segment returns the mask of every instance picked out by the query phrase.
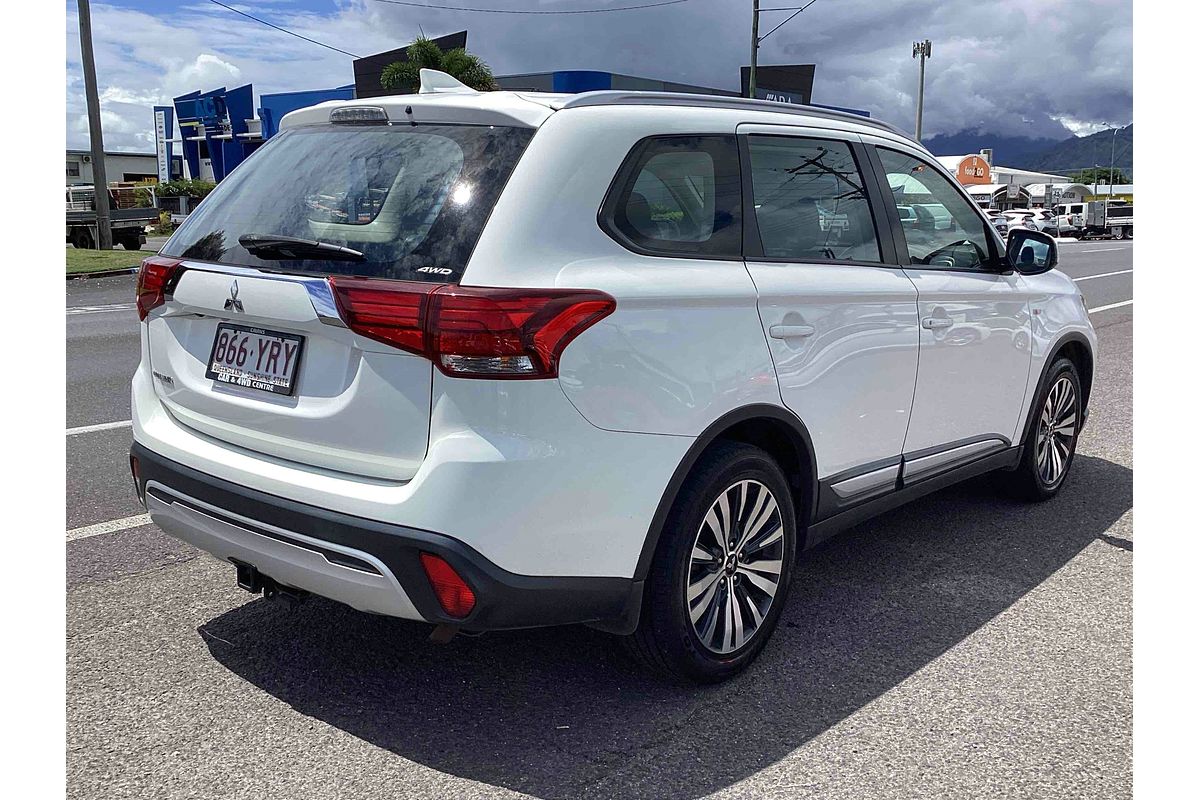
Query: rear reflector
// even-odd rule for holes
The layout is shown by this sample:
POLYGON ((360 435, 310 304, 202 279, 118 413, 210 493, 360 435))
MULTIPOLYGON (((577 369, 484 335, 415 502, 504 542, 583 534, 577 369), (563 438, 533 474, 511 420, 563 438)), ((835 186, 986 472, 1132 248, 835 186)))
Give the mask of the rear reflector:
POLYGON ((165 302, 166 297, 173 288, 177 277, 180 273, 181 260, 155 256, 143 259, 138 275, 136 289, 136 301, 139 318, 145 320, 149 312, 165 302))
POLYGON ((422 565, 440 605, 450 617, 463 618, 470 614, 475 605, 476 599, 473 591, 451 566, 443 559, 433 554, 422 552, 420 556, 422 565))
POLYGON ((447 376, 478 378, 538 379, 556 377, 561 353, 576 336, 615 310, 615 300, 605 293, 592 290, 554 289, 517 289, 455 286, 334 276, 329 279, 343 318, 354 332, 431 359, 447 376))

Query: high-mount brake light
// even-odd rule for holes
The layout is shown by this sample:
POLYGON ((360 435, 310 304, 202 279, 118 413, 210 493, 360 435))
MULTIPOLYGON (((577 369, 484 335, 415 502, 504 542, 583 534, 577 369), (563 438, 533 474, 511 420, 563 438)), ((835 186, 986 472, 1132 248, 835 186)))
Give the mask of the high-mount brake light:
POLYGON ((181 260, 157 256, 152 256, 143 260, 139 269, 136 287, 136 302, 139 318, 144 321, 151 310, 163 304, 167 296, 173 289, 178 276, 181 272, 181 260))
POLYGON ((614 311, 617 303, 611 296, 595 290, 469 287, 334 276, 329 279, 343 319, 354 332, 431 359, 443 373, 455 377, 503 379, 540 379, 557 377, 559 360, 566 346, 579 334, 614 311))
POLYGON ((363 107, 345 107, 332 110, 330 114, 330 123, 337 124, 380 124, 389 122, 389 118, 385 109, 381 107, 361 106, 363 107))

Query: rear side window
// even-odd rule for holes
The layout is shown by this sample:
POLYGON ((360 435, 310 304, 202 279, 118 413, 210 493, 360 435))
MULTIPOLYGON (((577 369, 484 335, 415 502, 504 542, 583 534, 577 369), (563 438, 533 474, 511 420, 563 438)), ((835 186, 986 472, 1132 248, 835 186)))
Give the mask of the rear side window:
POLYGON ((271 141, 230 174, 188 218, 164 248, 163 255, 295 273, 344 274, 397 279, 458 282, 498 196, 534 132, 530 129, 493 126, 358 126, 324 125, 287 131, 271 141), (292 237, 348 247, 364 254, 361 260, 325 259, 316 251, 300 259, 257 249, 252 253, 238 242, 244 235, 292 237))
POLYGON ((686 257, 741 258, 741 186, 736 141, 730 134, 656 137, 642 141, 632 151, 619 171, 601 213, 601 225, 610 236, 629 249, 647 254, 686 257))
MULTIPOLYGON (((779 136, 750 135, 749 145, 753 190, 753 204, 764 257, 801 261, 881 261, 881 254, 862 177, 848 144, 840 141, 779 136)), ((918 218, 919 210, 905 209, 909 218, 918 218)))

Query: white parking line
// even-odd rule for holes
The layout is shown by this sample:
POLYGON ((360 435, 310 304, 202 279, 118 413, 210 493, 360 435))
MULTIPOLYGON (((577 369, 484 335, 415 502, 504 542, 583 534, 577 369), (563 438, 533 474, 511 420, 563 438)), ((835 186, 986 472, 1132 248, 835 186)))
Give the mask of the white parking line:
POLYGON ((1074 278, 1072 279, 1077 282, 1094 279, 1125 274, 1129 274, 1133 272, 1132 268, 1131 269, 1123 270, 1074 278))
POLYGON ((1083 253, 1108 252, 1123 250, 1128 248, 1120 247, 1114 248, 1105 248, 1085 250, 1081 250, 1076 252, 1083 253))
POLYGON ((1111 309, 1127 306, 1133 304, 1133 299, 1129 300, 1102 306, 1091 309, 1090 308, 1088 313, 1092 314, 1111 309))
POLYGON ((103 534, 142 526, 152 523, 149 513, 135 516, 113 520, 66 531, 66 541, 68 542, 103 534))
POLYGON ((69 436, 126 427, 131 427, 133 421, 129 420, 120 421, 70 428, 66 429, 66 436, 69 436))
POLYGON ((135 309, 136 305, 132 303, 123 303, 121 304, 114 304, 94 306, 86 306, 70 307, 66 309, 66 315, 100 313, 122 311, 127 311, 135 309))

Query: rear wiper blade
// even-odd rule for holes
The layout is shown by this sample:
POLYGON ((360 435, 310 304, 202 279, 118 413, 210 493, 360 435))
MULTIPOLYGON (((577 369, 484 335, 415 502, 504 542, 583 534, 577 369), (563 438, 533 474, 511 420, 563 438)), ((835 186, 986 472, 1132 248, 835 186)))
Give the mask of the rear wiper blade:
POLYGON ((366 257, 361 251, 317 240, 270 234, 246 234, 239 237, 238 241, 241 246, 260 258, 289 259, 298 259, 317 258, 329 260, 354 261, 363 261, 366 257))

